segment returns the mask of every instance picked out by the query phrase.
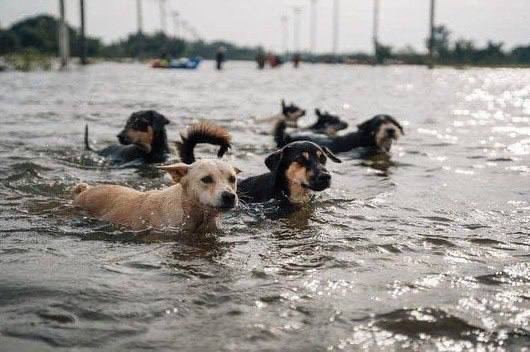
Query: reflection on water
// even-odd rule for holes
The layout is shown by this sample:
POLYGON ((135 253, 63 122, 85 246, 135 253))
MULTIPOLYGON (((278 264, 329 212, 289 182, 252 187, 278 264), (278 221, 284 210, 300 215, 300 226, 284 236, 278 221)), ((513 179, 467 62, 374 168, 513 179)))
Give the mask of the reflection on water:
MULTIPOLYGON (((232 63, 220 74, 206 65, 198 72, 154 71, 139 65, 104 64, 62 73, 3 73, 0 88, 2 127, 0 131, 0 287, 0 340, 5 350, 79 349, 132 350, 392 350, 518 350, 529 346, 530 232, 530 71, 510 69, 428 70, 418 67, 350 67, 310 65, 299 70, 255 71, 252 64, 232 63), (265 171, 264 157, 274 149, 269 126, 253 119, 277 113, 281 97, 309 109, 319 107, 337 112, 353 126, 377 113, 391 113, 404 123, 407 132, 389 155, 342 154, 343 164, 329 166, 334 175, 332 188, 316 196, 310 205, 298 210, 281 208, 274 202, 262 205, 244 205, 225 216, 223 229, 216 235, 175 237, 174 233, 132 232, 79 215, 69 204, 69 188, 78 181, 117 183, 141 189, 164 188, 163 176, 156 168, 110 169, 101 160, 81 151, 84 123, 90 124, 91 136, 102 146, 113 142, 128 115, 136 109, 157 109, 172 120, 168 134, 173 141, 184 126, 198 119, 214 119, 231 130, 235 140, 229 161, 244 171, 243 177, 265 171)), ((202 156, 212 154, 208 148, 199 149, 202 156)))

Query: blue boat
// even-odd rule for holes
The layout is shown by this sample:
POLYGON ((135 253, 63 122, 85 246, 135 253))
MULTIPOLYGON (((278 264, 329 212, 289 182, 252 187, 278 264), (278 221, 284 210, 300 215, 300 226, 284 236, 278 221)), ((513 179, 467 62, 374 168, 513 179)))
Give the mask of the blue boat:
POLYGON ((197 69, 199 66, 202 60, 200 57, 195 57, 191 58, 186 58, 172 59, 168 62, 167 60, 156 60, 152 63, 152 67, 155 68, 178 69, 197 69))

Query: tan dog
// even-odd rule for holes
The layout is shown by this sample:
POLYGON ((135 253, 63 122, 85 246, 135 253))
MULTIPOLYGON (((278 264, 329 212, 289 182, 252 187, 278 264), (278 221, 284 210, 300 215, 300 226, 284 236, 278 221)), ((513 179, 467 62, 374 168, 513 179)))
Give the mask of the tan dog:
MULTIPOLYGON (((186 231, 210 232, 216 230, 221 212, 234 208, 238 204, 236 175, 239 171, 225 162, 218 160, 199 160, 189 165, 182 163, 159 167, 167 172, 176 184, 163 190, 142 192, 126 187, 115 185, 107 185, 89 186, 84 183, 79 184, 73 188, 73 205, 85 210, 92 216, 137 230, 152 228, 159 229, 174 228, 186 231)), ((205 123, 190 127, 188 136, 192 136, 198 133, 219 140, 224 138, 229 145, 229 135, 222 129, 205 123)), ((184 144, 190 143, 184 140, 184 144)))

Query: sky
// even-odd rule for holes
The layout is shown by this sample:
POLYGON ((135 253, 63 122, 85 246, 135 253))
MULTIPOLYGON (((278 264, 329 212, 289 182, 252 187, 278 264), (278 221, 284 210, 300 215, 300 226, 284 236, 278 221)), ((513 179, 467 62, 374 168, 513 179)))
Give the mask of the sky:
MULTIPOLYGON (((293 34, 294 30, 293 6, 301 6, 300 25, 300 43, 302 49, 308 49, 310 40, 310 0, 166 0, 168 15, 177 10, 181 17, 194 26, 202 39, 209 40, 222 39, 245 45, 261 45, 268 49, 279 50, 283 49, 281 17, 288 16, 288 41, 290 51, 294 46, 293 34)), ((530 44, 530 0, 438 0, 436 10, 436 24, 444 24, 450 29, 453 39, 462 38, 471 39, 482 46, 488 39, 505 42, 505 48, 530 44)), ((380 0, 380 24, 379 39, 381 43, 399 48, 409 45, 418 50, 424 50, 428 30, 429 0, 380 0)), ((125 36, 137 29, 136 0, 85 0, 87 29, 89 35, 102 38, 107 43, 125 36)), ((339 52, 371 51, 373 0, 339 0, 339 52)), ((0 0, 0 25, 4 28, 25 17, 43 13, 58 15, 58 0, 0 0)), ((332 28, 333 0, 317 0, 317 31, 316 52, 330 52, 332 48, 332 28)), ((159 0, 142 0, 144 32, 155 32, 161 29, 159 0)), ((68 23, 79 26, 79 0, 65 0, 68 23)), ((174 33, 173 19, 167 16, 167 32, 174 33)))

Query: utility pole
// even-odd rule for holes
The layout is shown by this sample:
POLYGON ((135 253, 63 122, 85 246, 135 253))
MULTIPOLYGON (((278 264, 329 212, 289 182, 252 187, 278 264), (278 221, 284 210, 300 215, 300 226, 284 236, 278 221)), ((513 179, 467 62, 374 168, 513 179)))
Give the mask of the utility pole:
POLYGON ((142 4, 142 0, 136 0, 137 14, 137 34, 140 35, 142 34, 143 30, 143 21, 142 4))
POLYGON ((312 54, 315 54, 316 48, 316 33, 317 11, 316 7, 317 3, 317 0, 310 0, 311 1, 310 16, 310 50, 312 54))
POLYGON ((87 63, 87 51, 85 33, 85 13, 84 0, 80 0, 80 61, 81 65, 86 65, 87 63))
POLYGON ((293 6, 292 9, 293 9, 294 17, 293 39, 294 53, 296 54, 300 52, 300 15, 303 9, 299 6, 293 6))
POLYGON ((288 24, 289 20, 288 16, 283 15, 285 16, 281 16, 282 34, 282 48, 285 55, 287 55, 289 50, 288 47, 288 39, 289 41, 288 34, 288 24))
POLYGON ((163 33, 166 33, 167 29, 166 20, 166 0, 159 0, 160 10, 161 29, 162 34, 163 33))
POLYGON ((373 38, 372 36, 373 41, 374 53, 374 57, 377 63, 378 46, 379 44, 378 38, 379 22, 379 0, 373 0, 374 1, 373 16, 373 38))
POLYGON ((428 66, 431 70, 434 66, 434 52, 433 54, 434 47, 435 15, 435 0, 431 0, 430 5, 430 35, 428 48, 429 50, 429 59, 428 66))
POLYGON ((59 31, 58 35, 59 37, 59 52, 61 63, 61 69, 65 69, 68 65, 69 53, 69 35, 68 30, 65 19, 65 7, 64 0, 59 0, 59 8, 60 16, 59 31))
POLYGON ((178 40, 180 37, 180 29, 179 12, 177 11, 173 11, 173 20, 175 36, 178 40))
POLYGON ((332 50, 334 55, 336 55, 338 51, 339 39, 339 0, 334 0, 333 5, 333 33, 332 44, 333 42, 332 50))

